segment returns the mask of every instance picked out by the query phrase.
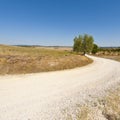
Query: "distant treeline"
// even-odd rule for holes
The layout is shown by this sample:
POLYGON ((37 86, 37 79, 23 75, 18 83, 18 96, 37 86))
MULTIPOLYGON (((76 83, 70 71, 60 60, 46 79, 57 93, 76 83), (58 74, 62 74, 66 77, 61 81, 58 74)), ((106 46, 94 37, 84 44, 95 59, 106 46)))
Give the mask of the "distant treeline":
MULTIPOLYGON (((26 47, 44 47, 57 48, 72 48, 72 46, 51 46, 37 45, 13 45, 13 46, 26 47)), ((116 52, 120 52, 120 47, 99 47, 98 53, 100 51, 116 52)))
POLYGON ((15 45, 13 46, 26 47, 50 47, 53 48, 51 47, 58 48, 72 48, 72 46, 50 46, 38 45, 15 45))
POLYGON ((99 51, 103 51, 114 52, 120 52, 120 47, 99 47, 99 51))
POLYGON ((44 46, 38 45, 14 45, 12 46, 24 47, 42 47, 44 46))

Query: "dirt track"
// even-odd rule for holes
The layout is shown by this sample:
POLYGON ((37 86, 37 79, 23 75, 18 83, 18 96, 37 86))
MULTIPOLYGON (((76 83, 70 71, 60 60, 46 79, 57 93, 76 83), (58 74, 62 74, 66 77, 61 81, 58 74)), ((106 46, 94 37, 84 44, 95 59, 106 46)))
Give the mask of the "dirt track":
POLYGON ((91 57, 94 61, 93 63, 87 66, 70 70, 61 71, 44 73, 33 74, 8 76, 1 76, 0 79, 0 120, 54 120, 59 119, 57 120, 62 120, 66 119, 66 114, 70 113, 75 120, 76 109, 76 105, 85 103, 87 101, 93 100, 105 94, 105 91, 112 88, 120 82, 120 63, 114 61, 101 58, 91 57))

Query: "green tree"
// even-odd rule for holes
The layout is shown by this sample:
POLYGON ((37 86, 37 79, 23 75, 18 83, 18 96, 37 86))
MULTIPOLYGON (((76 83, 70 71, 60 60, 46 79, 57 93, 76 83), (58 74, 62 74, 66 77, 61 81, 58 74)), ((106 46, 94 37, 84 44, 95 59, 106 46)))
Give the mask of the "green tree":
POLYGON ((82 36, 78 36, 80 37, 75 37, 74 40, 73 51, 78 52, 82 51, 81 50, 82 44, 82 36))
POLYGON ((77 52, 83 52, 85 56, 86 53, 91 53, 92 52, 94 40, 93 37, 86 34, 83 36, 79 35, 79 36, 74 38, 74 43, 73 50, 77 52))
POLYGON ((99 48, 95 43, 92 50, 93 55, 94 54, 96 54, 99 50, 99 48))
POLYGON ((91 53, 92 52, 94 40, 93 37, 86 34, 85 34, 83 38, 82 47, 82 51, 84 52, 84 56, 86 53, 91 53))

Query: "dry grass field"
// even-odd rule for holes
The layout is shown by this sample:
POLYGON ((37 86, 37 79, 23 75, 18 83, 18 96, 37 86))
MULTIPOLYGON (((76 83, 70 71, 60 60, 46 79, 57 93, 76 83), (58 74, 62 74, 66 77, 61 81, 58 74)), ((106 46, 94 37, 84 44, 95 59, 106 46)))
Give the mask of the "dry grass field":
POLYGON ((12 46, 0 45, 0 74, 4 75, 5 74, 18 74, 35 73, 40 72, 51 71, 60 70, 69 69, 86 65, 92 62, 93 61, 86 57, 85 56, 77 55, 73 53, 69 50, 61 49, 55 49, 40 47, 24 47, 12 46))
POLYGON ((119 49, 115 49, 111 50, 107 49, 109 50, 99 51, 97 54, 97 56, 105 58, 114 60, 119 61, 120 61, 120 50, 119 49))
POLYGON ((120 62, 120 55, 101 55, 100 57, 106 58, 109 59, 115 60, 120 62))

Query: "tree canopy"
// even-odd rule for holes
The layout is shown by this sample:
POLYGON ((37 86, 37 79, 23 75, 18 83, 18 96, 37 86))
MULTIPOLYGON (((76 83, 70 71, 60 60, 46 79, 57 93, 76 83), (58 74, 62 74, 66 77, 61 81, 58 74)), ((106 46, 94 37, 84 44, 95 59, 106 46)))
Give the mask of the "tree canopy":
POLYGON ((92 36, 87 34, 83 35, 84 36, 80 35, 79 36, 74 38, 74 40, 73 51, 78 52, 83 52, 84 54, 87 53, 91 53, 93 49, 94 45, 94 40, 92 36))
POLYGON ((94 43, 92 53, 95 54, 99 51, 99 47, 95 44, 94 43))

